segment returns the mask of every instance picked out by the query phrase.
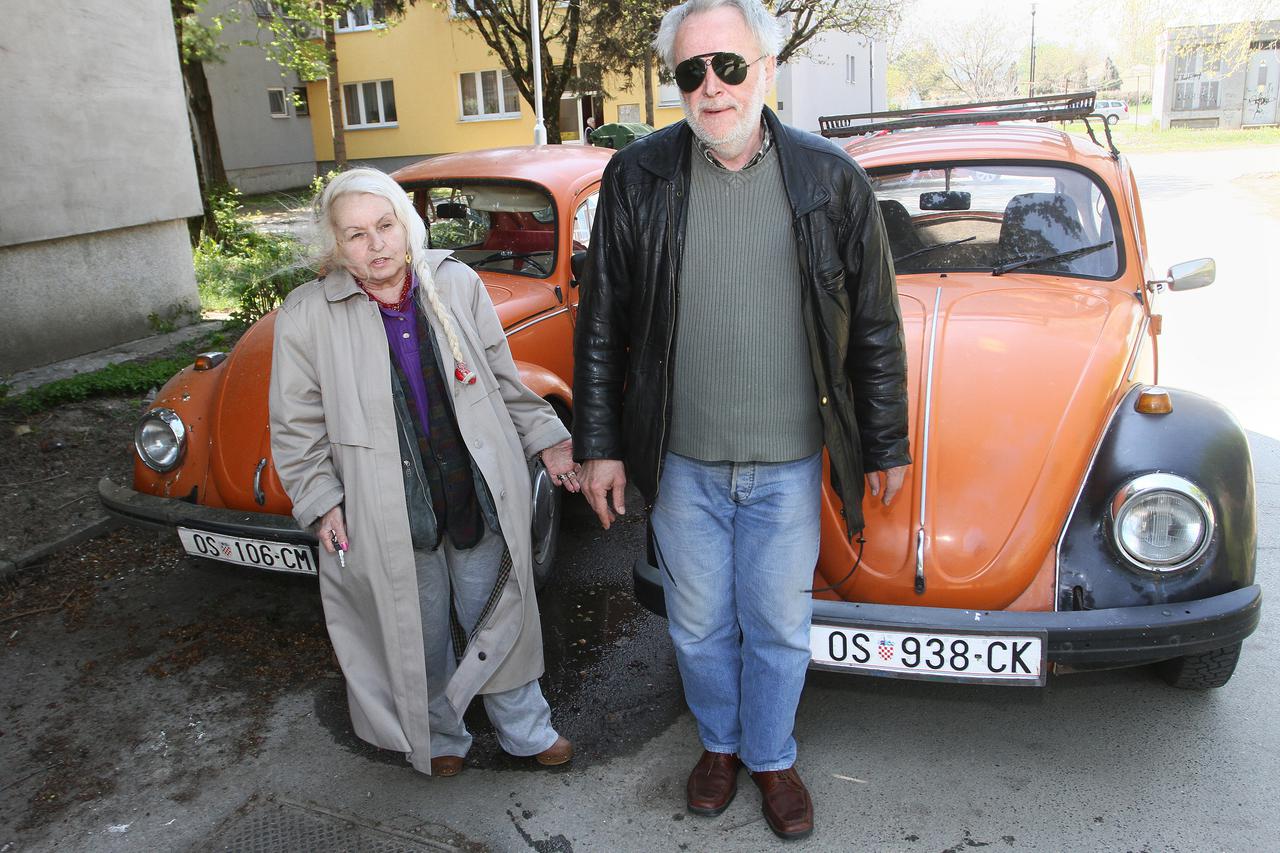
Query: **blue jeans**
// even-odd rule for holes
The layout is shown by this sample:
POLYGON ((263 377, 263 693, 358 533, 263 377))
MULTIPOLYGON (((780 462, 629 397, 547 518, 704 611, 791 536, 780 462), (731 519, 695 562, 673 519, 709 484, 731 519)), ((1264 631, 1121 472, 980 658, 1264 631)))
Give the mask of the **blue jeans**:
POLYGON ((787 769, 795 762, 794 720, 810 656, 811 587, 819 548, 819 506, 822 468, 821 453, 796 461, 780 463, 706 463, 668 452, 651 523, 657 545, 669 623, 687 701, 696 718, 704 747, 713 752, 736 753, 751 772, 787 769))

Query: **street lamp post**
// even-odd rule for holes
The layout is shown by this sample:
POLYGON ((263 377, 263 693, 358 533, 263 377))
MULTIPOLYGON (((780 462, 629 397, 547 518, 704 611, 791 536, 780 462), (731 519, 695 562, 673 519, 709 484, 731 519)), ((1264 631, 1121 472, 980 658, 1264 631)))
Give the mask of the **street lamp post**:
POLYGON ((540 23, 539 0, 531 0, 530 7, 532 42, 532 68, 534 80, 535 119, 534 136, 534 145, 538 146, 547 144, 547 132, 544 122, 540 46, 540 23))
POLYGON ((1030 69, 1030 80, 1027 84, 1027 97, 1036 97, 1036 4, 1032 3, 1032 69, 1030 69))

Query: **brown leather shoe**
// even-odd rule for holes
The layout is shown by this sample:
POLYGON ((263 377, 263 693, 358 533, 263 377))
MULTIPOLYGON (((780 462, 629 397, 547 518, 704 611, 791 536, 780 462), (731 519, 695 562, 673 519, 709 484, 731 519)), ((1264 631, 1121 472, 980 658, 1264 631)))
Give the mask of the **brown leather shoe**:
POLYGON ((794 840, 807 837, 813 830, 813 807, 809 793, 793 767, 785 770, 753 772, 750 775, 762 794, 762 810, 767 823, 775 834, 784 840, 794 840))
POLYGON ((558 766, 568 762, 574 757, 574 749, 572 743, 566 738, 559 735, 552 746, 536 755, 535 760, 542 766, 558 766))
POLYGON ((457 775, 463 770, 463 757, 448 755, 433 757, 431 760, 431 776, 450 777, 457 775))
POLYGON ((727 808, 736 794, 738 772, 741 765, 737 755, 704 751, 689 777, 687 784, 687 808, 690 813, 706 816, 719 815, 727 808))

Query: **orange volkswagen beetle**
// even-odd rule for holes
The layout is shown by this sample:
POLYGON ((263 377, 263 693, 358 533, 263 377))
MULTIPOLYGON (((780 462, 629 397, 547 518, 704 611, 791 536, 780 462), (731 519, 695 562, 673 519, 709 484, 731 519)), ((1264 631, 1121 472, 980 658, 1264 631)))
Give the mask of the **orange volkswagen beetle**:
MULTIPOLYGON (((549 401, 566 421, 572 410, 572 330, 578 298, 572 260, 589 242, 601 176, 612 151, 585 146, 541 146, 444 155, 408 166, 394 173, 427 223, 432 248, 448 248, 480 274, 501 319, 524 383, 549 401)), ((174 529, 186 551, 193 556, 279 571, 316 574, 315 535, 297 527, 271 460, 267 410, 275 312, 251 326, 230 353, 205 353, 164 386, 136 429, 134 488, 101 480, 98 493, 107 510, 129 521, 174 529)), ((542 583, 550 574, 558 536, 560 494, 538 461, 530 467, 534 502, 533 545, 535 578, 542 583)))
MULTIPOLYGON (((873 181, 894 258, 908 356, 912 465, 902 491, 889 508, 868 495, 863 536, 849 539, 833 491, 825 490, 811 642, 812 666, 845 672, 964 682, 1042 685, 1051 671, 1157 663, 1168 682, 1186 688, 1221 687, 1233 673, 1243 640, 1258 624, 1262 595, 1254 580, 1256 549, 1254 483, 1247 437, 1229 412, 1202 396, 1157 385, 1161 293, 1207 286, 1215 277, 1212 259, 1177 264, 1163 279, 1151 274, 1135 177, 1106 134, 1105 145, 1027 120, 1082 118, 1093 114, 1093 94, 822 120, 829 136, 855 136, 846 147, 873 181)), ((651 610, 665 612, 652 546, 635 567, 637 595, 651 610)))

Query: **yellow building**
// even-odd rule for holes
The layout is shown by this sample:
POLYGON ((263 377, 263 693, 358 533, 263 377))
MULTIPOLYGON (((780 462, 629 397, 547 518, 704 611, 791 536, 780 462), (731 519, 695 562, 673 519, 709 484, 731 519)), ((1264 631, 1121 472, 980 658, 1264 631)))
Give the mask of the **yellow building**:
MULTIPOLYGON (((381 25, 363 10, 349 13, 337 28, 338 69, 343 91, 343 117, 348 159, 391 168, 435 154, 532 143, 535 120, 533 108, 520 97, 508 72, 479 36, 461 18, 428 2, 409 7, 404 18, 390 26, 381 25)), ((587 117, 595 116, 597 125, 618 121, 643 121, 644 90, 638 77, 627 91, 618 78, 604 81, 612 96, 566 94, 558 115, 545 117, 546 124, 559 121, 562 142, 580 142, 587 117)), ((322 162, 333 160, 326 80, 307 84, 316 159, 322 162)), ((661 84, 654 73, 655 125, 664 126, 682 118, 678 91, 674 84, 661 84)))

